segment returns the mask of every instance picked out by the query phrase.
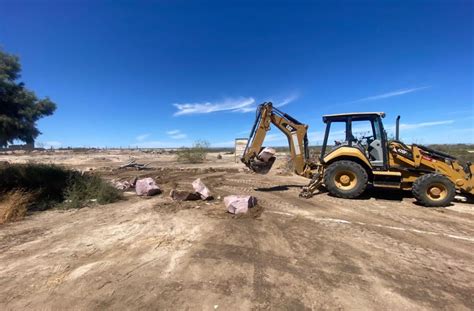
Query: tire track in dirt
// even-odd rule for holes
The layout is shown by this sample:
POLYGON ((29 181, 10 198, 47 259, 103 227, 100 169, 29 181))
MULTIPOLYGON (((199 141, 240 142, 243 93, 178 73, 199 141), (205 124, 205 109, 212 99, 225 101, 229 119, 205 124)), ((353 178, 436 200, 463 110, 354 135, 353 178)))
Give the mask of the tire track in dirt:
MULTIPOLYGON (((443 235, 463 238, 467 236, 468 239, 474 235, 474 229, 472 225, 474 217, 468 214, 458 215, 461 213, 439 209, 428 209, 414 205, 410 202, 395 202, 386 200, 382 201, 378 200, 345 200, 332 197, 326 194, 320 194, 308 200, 299 198, 295 196, 289 191, 285 191, 285 194, 278 192, 273 192, 274 196, 282 197, 280 199, 271 198, 265 202, 274 207, 280 209, 284 209, 297 207, 317 214, 328 211, 332 214, 343 215, 343 219, 349 218, 349 220, 363 223, 372 220, 369 222, 387 226, 400 227, 404 228, 408 226, 414 233, 417 230, 424 232, 435 232, 443 235), (443 219, 439 218, 441 212, 443 219)), ((262 193, 254 192, 259 193, 259 197, 265 197, 262 193)), ((248 193, 251 190, 245 189, 248 193)))
MULTIPOLYGON (((427 273, 436 273, 438 278, 434 284, 439 295, 444 296, 438 284, 442 283, 446 275, 450 275, 452 292, 468 306, 473 304, 468 291, 474 287, 472 280, 474 272, 469 263, 474 259, 466 249, 473 249, 472 245, 474 238, 472 234, 472 218, 469 214, 459 222, 459 213, 450 211, 444 213, 431 209, 427 209, 414 205, 410 202, 399 202, 372 200, 357 200, 349 201, 331 197, 325 194, 317 196, 310 200, 301 201, 289 191, 281 191, 263 192, 256 191, 257 181, 247 181, 244 188, 241 182, 234 182, 239 185, 227 185, 226 189, 230 191, 240 191, 257 196, 260 202, 266 209, 265 215, 272 214, 290 217, 297 219, 302 217, 325 226, 336 235, 348 235, 357 244, 384 252, 389 251, 396 259, 397 265, 418 266, 427 273), (454 277, 451 266, 457 266, 456 274, 454 277), (323 208, 326 204, 330 208, 323 208)), ((439 303, 439 299, 430 294, 426 296, 434 303, 439 303)), ((410 290, 398 288, 400 294, 409 296, 410 290)), ((418 281, 424 283, 425 275, 418 281)), ((386 268, 381 269, 378 274, 382 273, 386 268)))

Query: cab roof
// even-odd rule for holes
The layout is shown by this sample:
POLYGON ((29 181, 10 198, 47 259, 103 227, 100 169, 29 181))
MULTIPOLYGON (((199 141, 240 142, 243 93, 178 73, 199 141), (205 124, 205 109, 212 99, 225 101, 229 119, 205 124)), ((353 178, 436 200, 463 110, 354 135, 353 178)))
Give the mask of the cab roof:
POLYGON ((357 112, 355 113, 347 113, 335 114, 323 115, 323 118, 322 116, 324 122, 331 121, 343 121, 350 117, 355 120, 360 119, 379 117, 384 118, 386 113, 382 112, 357 112))

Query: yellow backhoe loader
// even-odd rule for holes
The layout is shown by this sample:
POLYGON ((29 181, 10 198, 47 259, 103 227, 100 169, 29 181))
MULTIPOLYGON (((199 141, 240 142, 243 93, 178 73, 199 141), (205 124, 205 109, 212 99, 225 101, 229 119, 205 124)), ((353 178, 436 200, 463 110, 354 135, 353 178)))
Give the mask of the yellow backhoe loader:
POLYGON ((267 174, 276 159, 274 157, 267 161, 263 161, 259 157, 266 134, 272 124, 282 131, 288 139, 292 161, 294 162, 295 173, 311 179, 310 183, 302 189, 300 196, 309 198, 319 191, 319 187, 324 185, 329 193, 335 196, 349 199, 358 197, 364 192, 368 184, 377 187, 411 190, 417 201, 424 206, 440 207, 449 205, 457 192, 474 195, 474 166, 470 163, 462 164, 453 156, 416 144, 409 146, 399 140, 399 117, 397 118, 395 139, 389 141, 381 120, 386 116, 383 112, 351 113, 326 115, 322 118, 326 128, 320 156, 317 161, 310 161, 307 135, 308 127, 287 114, 274 107, 271 102, 265 102, 257 107, 257 114, 246 149, 241 159, 244 164, 256 173, 267 174), (328 144, 333 138, 335 144, 328 144))

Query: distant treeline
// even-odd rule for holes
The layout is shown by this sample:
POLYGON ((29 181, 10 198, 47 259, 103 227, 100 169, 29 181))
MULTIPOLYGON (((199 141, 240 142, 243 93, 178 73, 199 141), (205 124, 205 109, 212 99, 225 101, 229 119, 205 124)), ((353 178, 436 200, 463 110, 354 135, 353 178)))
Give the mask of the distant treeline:
MULTIPOLYGON (((474 162, 474 144, 429 144, 428 147, 447 153, 464 161, 469 161, 474 162)), ((125 150, 155 153, 173 153, 183 149, 186 149, 190 147, 172 148, 149 148, 127 147, 115 147, 111 148, 107 147, 103 148, 71 147, 59 148, 53 149, 59 151, 71 151, 76 153, 112 150, 125 150)), ((234 153, 234 147, 211 147, 213 146, 207 148, 208 152, 229 153, 234 153)), ((289 148, 286 146, 271 146, 278 152, 285 153, 289 153, 289 148)), ((321 150, 321 146, 309 146, 310 152, 312 155, 319 154, 321 150)), ((39 148, 35 148, 35 150, 45 150, 47 151, 52 149, 39 148)), ((12 151, 8 149, 0 149, 0 151, 12 151)))

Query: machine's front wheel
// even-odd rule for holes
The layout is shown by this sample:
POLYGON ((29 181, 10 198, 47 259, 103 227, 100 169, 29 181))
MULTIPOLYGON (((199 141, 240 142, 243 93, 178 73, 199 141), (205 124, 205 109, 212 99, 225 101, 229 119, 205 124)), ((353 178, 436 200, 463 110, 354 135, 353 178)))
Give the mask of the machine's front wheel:
POLYGON ((417 178, 413 184, 412 188, 412 192, 417 201, 424 206, 431 207, 441 207, 448 206, 454 198, 455 194, 455 187, 453 183, 446 177, 442 175, 438 174, 426 174, 417 178))
POLYGON ((368 175, 364 168, 359 164, 353 161, 341 160, 342 161, 337 161, 329 165, 326 170, 324 176, 324 183, 329 193, 338 197, 350 199, 360 196, 366 189, 368 181, 368 175))

